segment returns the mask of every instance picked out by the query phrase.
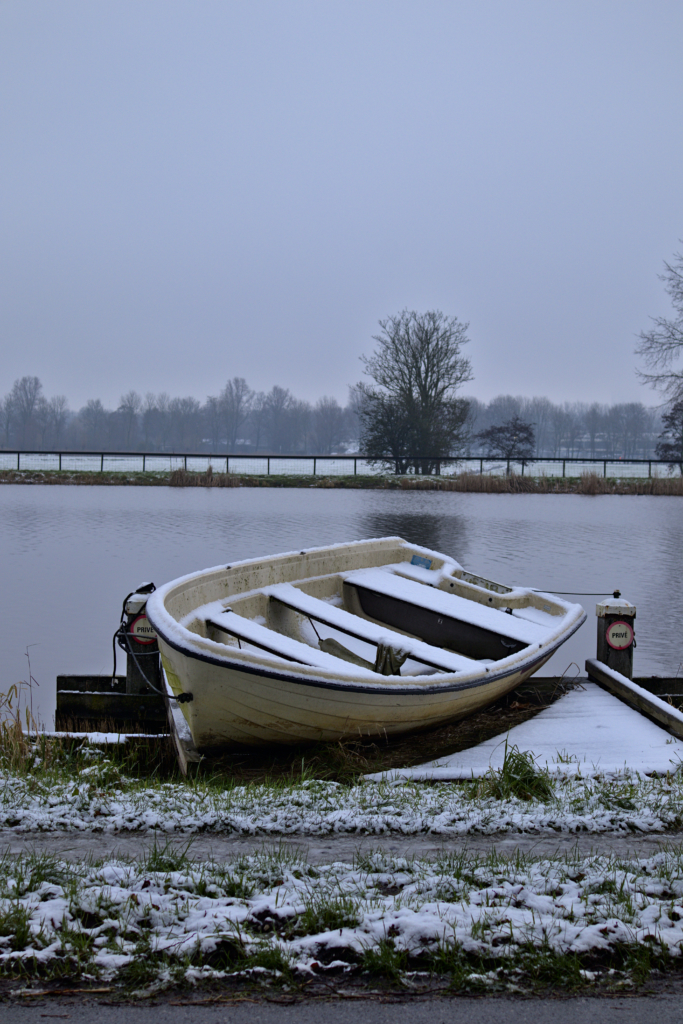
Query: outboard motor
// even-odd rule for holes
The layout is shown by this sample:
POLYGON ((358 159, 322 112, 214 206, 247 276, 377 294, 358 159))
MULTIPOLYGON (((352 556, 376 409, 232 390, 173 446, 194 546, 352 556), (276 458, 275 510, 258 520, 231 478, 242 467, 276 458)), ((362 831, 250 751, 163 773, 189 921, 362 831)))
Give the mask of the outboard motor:
POLYGON ((150 594, 156 589, 154 583, 144 583, 126 597, 123 603, 120 624, 114 636, 114 678, 116 674, 116 643, 127 653, 126 694, 138 694, 152 691, 162 693, 159 651, 156 634, 145 613, 146 604, 150 594))

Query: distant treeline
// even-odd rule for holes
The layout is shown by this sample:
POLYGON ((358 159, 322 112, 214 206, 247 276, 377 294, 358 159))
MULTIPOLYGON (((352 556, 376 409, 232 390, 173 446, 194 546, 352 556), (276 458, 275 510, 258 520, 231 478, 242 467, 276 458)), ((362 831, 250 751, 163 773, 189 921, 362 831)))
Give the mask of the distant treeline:
MULTIPOLYGON (((536 455, 550 457, 630 458, 655 458, 655 449, 662 426, 660 410, 635 402, 610 405, 580 402, 555 404, 546 398, 527 398, 506 395, 495 398, 488 404, 470 398, 470 426, 473 435, 492 426, 506 423, 516 416, 534 427, 536 455)), ((473 454, 479 454, 476 444, 472 446, 473 454)))
MULTIPOLYGON (((252 391, 242 377, 229 380, 218 395, 207 397, 204 403, 193 397, 172 397, 165 393, 139 395, 135 390, 123 395, 116 409, 106 409, 99 399, 90 399, 78 412, 70 409, 66 396, 46 397, 39 377, 22 377, 1 401, 0 442, 5 449, 36 450, 215 452, 293 454, 330 454, 358 450, 359 427, 358 408, 362 397, 351 388, 348 404, 343 407, 333 398, 323 397, 314 404, 295 398, 290 391, 276 385, 268 393, 252 391)), ((469 441, 466 454, 481 454, 475 435, 490 426, 506 423, 516 415, 533 426, 538 457, 652 458, 661 426, 660 412, 641 403, 607 405, 579 403, 553 404, 549 399, 500 396, 487 403, 469 398, 469 441)))

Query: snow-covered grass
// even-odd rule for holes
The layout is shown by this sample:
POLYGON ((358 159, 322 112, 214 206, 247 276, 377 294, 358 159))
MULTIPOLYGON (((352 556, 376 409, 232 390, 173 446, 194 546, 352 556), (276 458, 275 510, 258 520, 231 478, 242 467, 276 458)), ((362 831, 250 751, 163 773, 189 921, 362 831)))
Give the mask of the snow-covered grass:
POLYGON ((145 864, 118 860, 78 865, 43 856, 5 857, 0 863, 0 974, 16 978, 100 979, 135 989, 219 979, 264 977, 294 986, 317 977, 380 975, 406 985, 422 971, 448 979, 455 988, 563 986, 573 988, 599 978, 621 985, 642 981, 655 969, 678 969, 683 941, 683 867, 680 854, 662 853, 645 860, 598 857, 554 858, 447 855, 433 861, 373 854, 318 867, 283 851, 216 862, 193 863, 182 855, 156 846, 145 864))
POLYGON ((85 744, 66 748, 44 740, 23 742, 22 757, 3 755, 0 771, 0 826, 18 831, 147 832, 157 837, 147 860, 67 863, 50 856, 6 856, 0 860, 0 975, 15 979, 96 979, 130 989, 201 982, 244 983, 257 979, 297 986, 341 976, 362 985, 371 974, 404 986, 435 978, 457 989, 563 986, 634 984, 658 970, 683 968, 683 852, 665 852, 644 860, 573 854, 565 858, 478 856, 461 851, 434 859, 403 859, 381 852, 359 856, 353 861, 314 866, 285 849, 221 861, 193 862, 165 837, 206 831, 277 837, 332 834, 461 836, 507 832, 662 832, 683 822, 683 778, 677 773, 653 779, 635 774, 608 778, 554 777, 527 763, 466 783, 329 782, 307 778, 243 785, 220 776, 170 782, 126 775, 125 763, 85 744))
POLYGON ((0 770, 0 827, 24 831, 72 830, 98 832, 155 830, 165 834, 209 831, 248 835, 280 836, 297 835, 322 836, 338 833, 460 836, 506 832, 661 832, 683 824, 683 778, 679 772, 659 778, 626 773, 611 778, 554 777, 543 774, 543 784, 511 789, 502 773, 468 783, 400 783, 360 781, 347 784, 304 778, 238 785, 226 775, 169 781, 128 777, 103 752, 81 748, 68 762, 50 753, 49 746, 34 743, 21 771, 6 764, 0 770))

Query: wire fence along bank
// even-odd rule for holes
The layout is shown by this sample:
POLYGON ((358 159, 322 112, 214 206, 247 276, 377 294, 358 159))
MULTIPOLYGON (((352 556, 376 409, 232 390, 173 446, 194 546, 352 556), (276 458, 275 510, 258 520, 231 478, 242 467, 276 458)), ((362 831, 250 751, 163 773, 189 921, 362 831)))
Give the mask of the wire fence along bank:
MULTIPOLYGON (((0 451, 0 470, 51 472, 168 473, 180 469, 204 474, 211 466, 212 472, 259 476, 276 475, 338 477, 352 475, 373 476, 400 473, 400 464, 391 460, 378 462, 363 455, 294 455, 129 453, 0 451)), ((412 463, 430 463, 437 475, 455 475, 465 472, 497 476, 511 474, 560 477, 578 477, 586 473, 595 473, 606 478, 646 478, 654 476, 680 475, 680 467, 671 467, 669 462, 652 459, 596 459, 576 457, 541 457, 531 460, 500 459, 476 456, 446 458, 433 456, 413 456, 412 463)))

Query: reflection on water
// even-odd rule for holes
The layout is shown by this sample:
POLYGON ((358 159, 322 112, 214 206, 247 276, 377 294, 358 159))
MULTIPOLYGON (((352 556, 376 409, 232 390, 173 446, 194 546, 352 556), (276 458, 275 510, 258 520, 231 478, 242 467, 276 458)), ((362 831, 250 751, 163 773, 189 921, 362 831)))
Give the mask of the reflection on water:
POLYGON ((399 536, 411 542, 440 552, 452 554, 461 561, 466 560, 467 550, 467 518, 455 512, 444 513, 442 509, 423 508, 417 511, 394 509, 381 510, 375 509, 361 515, 359 521, 361 535, 368 537, 399 536))
POLYGON ((683 499, 671 497, 508 495, 315 489, 178 489, 133 487, 5 486, 0 489, 0 550, 3 568, 3 606, 0 618, 1 691, 26 676, 25 650, 29 644, 34 674, 40 683, 39 706, 47 725, 54 711, 54 680, 57 673, 111 672, 111 638, 119 619, 122 598, 142 581, 153 579, 157 584, 198 569, 243 558, 373 536, 399 535, 457 558, 466 568, 500 582, 575 593, 590 615, 587 624, 557 653, 545 671, 561 674, 572 661, 582 665, 595 651, 594 595, 610 593, 616 586, 638 606, 636 672, 683 675, 683 644, 679 625, 683 620, 683 499))

